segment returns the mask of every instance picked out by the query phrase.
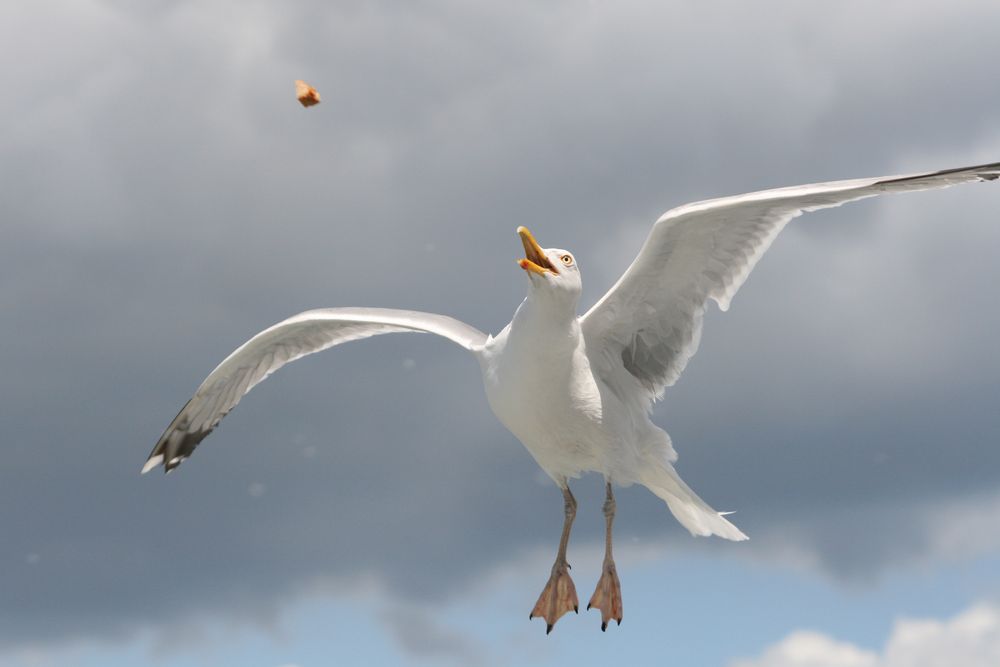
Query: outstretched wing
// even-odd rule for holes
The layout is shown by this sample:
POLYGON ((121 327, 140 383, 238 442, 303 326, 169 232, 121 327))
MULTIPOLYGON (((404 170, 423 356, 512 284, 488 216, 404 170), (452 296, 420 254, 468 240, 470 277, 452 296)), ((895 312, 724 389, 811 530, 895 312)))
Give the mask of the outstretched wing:
POLYGON ((307 355, 350 341, 392 332, 425 332, 441 335, 474 352, 479 351, 488 337, 473 327, 446 316, 413 311, 375 308, 331 308, 307 311, 289 318, 259 333, 233 352, 211 372, 163 433, 142 469, 142 474, 163 463, 166 473, 178 466, 255 385, 286 364, 307 355))
POLYGON ((776 189, 688 204, 668 211, 656 223, 636 259, 610 291, 581 319, 589 350, 596 352, 598 371, 614 386, 633 381, 621 373, 622 368, 644 388, 649 400, 660 397, 664 389, 675 382, 698 347, 704 312, 709 298, 714 299, 723 311, 776 236, 789 221, 807 211, 838 206, 847 202, 881 194, 945 187, 969 181, 998 179, 1000 163, 992 164, 911 175, 831 182, 776 189))

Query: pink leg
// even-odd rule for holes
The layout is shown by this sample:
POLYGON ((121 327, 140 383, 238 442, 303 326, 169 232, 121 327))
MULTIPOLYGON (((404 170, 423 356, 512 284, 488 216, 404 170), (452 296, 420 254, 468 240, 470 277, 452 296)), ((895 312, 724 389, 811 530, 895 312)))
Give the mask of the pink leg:
POLYGON ((566 552, 571 528, 575 517, 577 504, 564 480, 562 487, 565 513, 564 525, 557 555, 549 579, 528 619, 538 616, 545 619, 547 623, 546 634, 550 632, 557 621, 561 616, 570 611, 578 612, 578 602, 574 584, 569 574, 570 567, 566 560, 566 552))
POLYGON ((613 619, 620 625, 623 617, 620 583, 617 575, 612 553, 612 525, 615 513, 616 505, 610 481, 606 486, 606 500, 603 507, 606 520, 606 551, 603 566, 602 575, 587 608, 593 608, 600 609, 602 614, 602 631, 606 630, 609 621, 613 619))

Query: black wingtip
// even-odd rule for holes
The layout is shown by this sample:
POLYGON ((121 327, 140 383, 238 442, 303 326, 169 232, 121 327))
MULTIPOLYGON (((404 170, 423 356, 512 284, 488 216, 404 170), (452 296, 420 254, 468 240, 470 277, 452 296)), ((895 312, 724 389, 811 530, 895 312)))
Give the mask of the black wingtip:
POLYGON ((605 621, 606 622, 602 622, 601 629, 602 632, 605 632, 607 627, 607 622, 605 621))
POLYGON ((546 635, 549 635, 553 628, 553 624, 547 624, 546 633, 546 635))
POLYGON ((879 184, 897 183, 911 181, 917 181, 922 179, 949 175, 964 172, 968 173, 970 172, 974 173, 976 177, 982 180, 996 180, 1000 175, 994 172, 1000 171, 1000 162, 994 162, 994 163, 963 167, 940 170, 932 172, 911 175, 898 178, 893 178, 880 181, 879 184), (981 171, 984 173, 977 173, 981 171))
POLYGON ((150 454, 143 468, 143 472, 147 472, 159 465, 163 466, 165 474, 176 468, 191 455, 197 446, 215 429, 222 417, 217 419, 204 427, 192 429, 190 416, 187 412, 194 398, 191 398, 177 414, 163 433, 150 454))

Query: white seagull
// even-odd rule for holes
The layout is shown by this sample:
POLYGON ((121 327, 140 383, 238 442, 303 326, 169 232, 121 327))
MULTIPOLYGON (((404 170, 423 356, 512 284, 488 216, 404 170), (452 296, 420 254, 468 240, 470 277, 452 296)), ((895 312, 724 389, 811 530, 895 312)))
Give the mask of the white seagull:
POLYGON ((607 294, 582 317, 577 316, 582 276, 572 252, 541 248, 526 227, 517 228, 526 256, 518 261, 529 279, 528 293, 509 324, 495 337, 450 317, 420 312, 377 308, 327 308, 297 314, 253 336, 212 371, 160 437, 141 472, 162 464, 167 473, 182 463, 248 391, 286 363, 342 343, 393 332, 429 332, 448 338, 472 353, 480 364, 487 398, 495 415, 514 434, 563 492, 565 517, 557 554, 549 579, 530 615, 545 618, 547 634, 562 614, 579 608, 565 553, 577 506, 567 481, 587 471, 603 474, 606 484, 606 541, 602 574, 588 606, 601 610, 603 631, 611 619, 622 622, 621 590, 612 555, 612 524, 616 506, 611 485, 642 484, 664 501, 677 520, 693 534, 744 541, 744 533, 694 493, 674 470, 677 454, 667 433, 650 421, 651 406, 677 379, 698 347, 704 311, 712 298, 723 311, 781 229, 799 214, 881 194, 938 188, 971 181, 996 180, 1000 174, 1000 163, 911 175, 830 182, 769 190, 682 205, 659 217, 634 262, 607 294))

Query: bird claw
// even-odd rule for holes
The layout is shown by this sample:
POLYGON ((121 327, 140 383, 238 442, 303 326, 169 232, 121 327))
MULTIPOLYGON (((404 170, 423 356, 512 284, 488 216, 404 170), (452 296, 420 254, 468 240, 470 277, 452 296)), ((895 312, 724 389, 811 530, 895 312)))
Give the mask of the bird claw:
POLYGON ((529 615, 529 620, 537 616, 546 619, 546 634, 550 633, 558 619, 570 611, 578 612, 578 601, 575 586, 568 572, 569 568, 568 564, 563 564, 555 567, 535 606, 529 615))

